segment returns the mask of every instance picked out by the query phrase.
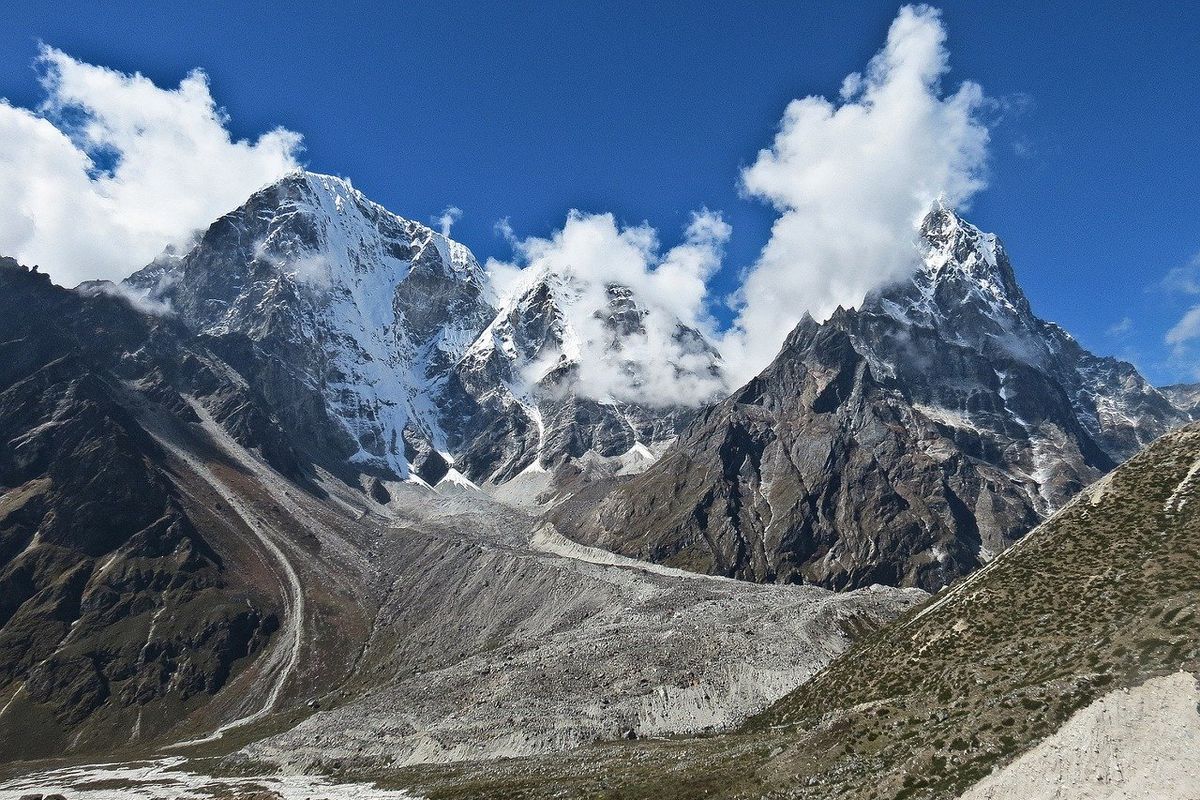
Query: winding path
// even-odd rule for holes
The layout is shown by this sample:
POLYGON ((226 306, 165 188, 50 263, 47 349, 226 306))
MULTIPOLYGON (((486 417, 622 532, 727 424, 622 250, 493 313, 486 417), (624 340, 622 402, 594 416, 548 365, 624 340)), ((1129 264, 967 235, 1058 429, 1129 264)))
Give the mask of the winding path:
MULTIPOLYGON (((219 740, 227 731, 254 723, 269 715, 275 708, 286 684, 298 664, 303 641, 303 623, 305 616, 305 600, 298 574, 279 543, 287 539, 262 519, 204 463, 166 437, 156 436, 159 443, 212 487, 217 493, 242 520, 276 562, 284 604, 283 625, 276 643, 264 660, 260 675, 271 682, 261 706, 252 712, 224 724, 207 736, 173 744, 172 749, 219 740)), ((204 428, 220 449, 239 463, 257 473, 260 465, 250 463, 243 450, 207 414, 199 404, 192 403, 204 422, 204 428)))

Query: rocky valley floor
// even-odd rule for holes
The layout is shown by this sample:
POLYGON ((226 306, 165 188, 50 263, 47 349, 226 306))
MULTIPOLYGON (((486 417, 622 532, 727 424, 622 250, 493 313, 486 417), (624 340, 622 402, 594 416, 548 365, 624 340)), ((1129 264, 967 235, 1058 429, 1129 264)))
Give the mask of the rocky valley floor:
MULTIPOLYGON (((240 670, 211 702, 155 738, 130 740, 130 758, 230 753, 223 768, 289 774, 362 774, 423 764, 539 756, 606 741, 726 731, 795 689, 848 647, 855 636, 876 629, 927 597, 922 591, 876 587, 843 594, 813 587, 759 585, 650 565, 571 543, 547 525, 468 486, 445 484, 438 491, 414 484, 387 484, 390 500, 382 506, 324 476, 321 499, 300 490, 227 435, 199 403, 192 403, 199 422, 184 426, 149 414, 141 421, 168 456, 168 465, 188 506, 213 508, 252 550, 275 587, 281 622, 264 653, 240 670)), ((108 781, 87 771, 19 779, 18 788, 42 781, 48 786, 108 781)), ((0 703, 0 724, 15 720, 24 702, 19 690, 0 703)), ((154 760, 148 786, 166 779, 154 760)), ((197 791, 197 779, 168 776, 197 791)), ((70 756, 85 759, 90 748, 83 745, 70 756)), ((114 768, 126 779, 134 766, 114 768)))

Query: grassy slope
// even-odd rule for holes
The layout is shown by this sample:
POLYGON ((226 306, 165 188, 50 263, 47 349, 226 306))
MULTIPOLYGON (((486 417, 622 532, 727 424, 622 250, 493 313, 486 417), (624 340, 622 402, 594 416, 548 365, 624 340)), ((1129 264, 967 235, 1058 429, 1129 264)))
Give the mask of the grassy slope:
POLYGON ((1188 478, 1193 465, 1200 462, 1200 424, 1160 439, 984 570, 935 598, 930 604, 863 641, 812 680, 735 734, 704 739, 603 744, 564 756, 451 767, 424 767, 386 776, 392 782, 421 785, 436 798, 524 797, 687 798, 697 797, 950 798, 1056 729, 1070 714, 1108 691, 1181 669, 1200 670, 1200 475, 1188 478))

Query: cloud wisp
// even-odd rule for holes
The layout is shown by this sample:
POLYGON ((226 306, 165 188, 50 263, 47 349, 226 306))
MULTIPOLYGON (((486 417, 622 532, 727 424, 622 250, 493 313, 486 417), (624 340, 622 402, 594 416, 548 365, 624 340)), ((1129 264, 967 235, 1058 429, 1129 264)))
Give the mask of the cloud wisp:
POLYGON ((297 168, 301 135, 278 127, 253 141, 234 139, 227 128, 227 116, 214 102, 206 75, 197 69, 186 76, 176 89, 162 89, 141 74, 128 74, 81 62, 54 48, 43 46, 37 61, 46 97, 39 107, 29 110, 0 99, 0 252, 29 264, 38 264, 58 282, 69 286, 93 278, 119 280, 150 261, 168 245, 186 241, 194 232, 243 202, 253 191, 297 168))
POLYGON ((455 206, 447 206, 443 211, 431 220, 437 225, 441 235, 449 239, 452 226, 462 217, 463 213, 461 209, 455 206))
MULTIPOLYGON (((1193 343, 1200 338, 1200 303, 1193 303, 1189 308, 1165 334, 1164 343, 1172 347, 1172 357, 1177 363, 1187 362, 1191 364, 1193 343)), ((1187 265, 1171 269, 1155 288, 1170 294, 1192 297, 1200 296, 1200 252, 1190 259, 1187 265)), ((1197 369, 1191 365, 1191 371, 1196 374, 1197 369)))
POLYGON ((1124 317, 1106 329, 1106 335, 1111 338, 1119 339, 1127 337, 1134 329, 1134 324, 1131 316, 1124 316, 1124 317))

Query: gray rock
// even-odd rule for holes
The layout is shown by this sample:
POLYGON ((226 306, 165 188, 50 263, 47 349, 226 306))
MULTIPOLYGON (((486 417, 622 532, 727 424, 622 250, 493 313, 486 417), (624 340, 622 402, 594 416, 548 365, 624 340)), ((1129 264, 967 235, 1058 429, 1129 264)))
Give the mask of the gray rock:
POLYGON ((934 589, 981 566, 1101 474, 1186 418, 1127 363, 1091 355, 1058 327, 1034 317, 1000 242, 939 207, 924 221, 925 265, 909 280, 871 295, 858 310, 839 309, 823 324, 806 317, 790 335, 776 360, 731 398, 701 413, 661 461, 605 498, 595 513, 566 529, 572 536, 625 554, 686 568, 757 581, 796 581, 842 589, 878 583, 934 589))

